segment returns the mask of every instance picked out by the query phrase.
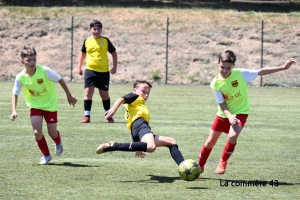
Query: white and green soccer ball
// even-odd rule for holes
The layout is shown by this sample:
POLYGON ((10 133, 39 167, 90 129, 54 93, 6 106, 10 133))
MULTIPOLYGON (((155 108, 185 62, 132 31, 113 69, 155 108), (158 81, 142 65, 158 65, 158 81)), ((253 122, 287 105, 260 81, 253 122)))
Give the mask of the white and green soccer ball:
POLYGON ((193 181, 199 177, 200 173, 200 167, 196 161, 191 159, 187 159, 180 163, 179 167, 178 168, 179 174, 181 178, 182 179, 186 181, 193 181))

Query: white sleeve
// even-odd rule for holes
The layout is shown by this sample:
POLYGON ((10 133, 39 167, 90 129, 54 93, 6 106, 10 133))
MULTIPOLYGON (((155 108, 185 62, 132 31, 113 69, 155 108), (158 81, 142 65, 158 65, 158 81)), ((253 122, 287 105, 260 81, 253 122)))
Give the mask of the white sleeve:
POLYGON ((15 95, 19 95, 20 92, 22 87, 21 84, 17 78, 16 77, 15 81, 12 91, 13 94, 15 95))
POLYGON ((258 70, 254 70, 244 69, 240 68, 239 70, 240 70, 242 74, 244 79, 245 79, 246 82, 249 82, 255 79, 258 75, 258 70))
POLYGON ((212 91, 215 97, 216 102, 219 104, 224 102, 225 101, 223 96, 222 92, 214 90, 213 88, 212 91))
POLYGON ((61 78, 61 76, 53 70, 49 68, 44 66, 47 77, 51 80, 55 82, 58 82, 61 78))

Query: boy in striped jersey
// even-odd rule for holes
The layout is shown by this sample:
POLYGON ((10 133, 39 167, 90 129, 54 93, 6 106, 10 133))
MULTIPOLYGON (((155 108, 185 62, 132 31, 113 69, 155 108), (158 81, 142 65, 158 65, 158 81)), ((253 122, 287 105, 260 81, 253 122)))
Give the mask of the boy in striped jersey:
POLYGON ((248 95, 247 83, 253 80, 258 76, 261 76, 289 69, 291 65, 297 62, 294 58, 289 58, 284 65, 280 67, 267 67, 256 70, 240 69, 233 69, 236 61, 236 55, 231 50, 227 50, 219 54, 218 63, 218 67, 219 73, 212 81, 210 85, 218 105, 218 110, 210 130, 209 135, 200 152, 198 160, 202 173, 204 170, 204 166, 213 148, 222 132, 228 133, 228 139, 226 143, 217 167, 215 173, 224 175, 228 159, 234 151, 237 141, 238 136, 242 130, 246 122, 249 113, 250 107, 248 95))
POLYGON ((16 110, 19 92, 22 88, 24 90, 26 103, 30 111, 30 117, 36 142, 43 156, 40 160, 39 164, 43 165, 49 163, 52 158, 45 138, 42 131, 43 119, 44 118, 47 124, 48 133, 55 143, 55 149, 56 155, 60 156, 63 151, 63 147, 60 134, 57 128, 57 111, 58 107, 57 102, 57 96, 54 82, 58 82, 66 93, 69 104, 75 106, 77 99, 73 96, 71 94, 65 82, 59 74, 49 68, 48 67, 36 64, 36 57, 37 53, 33 47, 24 46, 21 52, 21 63, 26 67, 16 77, 12 93, 12 109, 11 120, 14 121, 17 117, 17 112, 16 110))
POLYGON ((145 152, 151 153, 155 151, 157 147, 168 147, 172 158, 179 165, 184 159, 181 153, 178 148, 177 142, 174 138, 170 137, 161 136, 153 134, 149 125, 150 118, 150 114, 148 109, 145 103, 149 97, 152 86, 148 81, 142 80, 137 80, 133 86, 133 92, 127 94, 122 97, 118 98, 115 102, 112 108, 105 113, 107 118, 113 117, 120 105, 124 104, 125 108, 125 119, 127 124, 127 128, 131 131, 132 142, 128 143, 117 143, 113 141, 106 143, 102 144, 97 148, 96 153, 101 154, 106 152, 117 151, 135 152, 135 157, 142 158, 146 156, 145 152))
MULTIPOLYGON (((78 71, 79 75, 83 75, 82 65, 86 57, 86 66, 84 72, 84 113, 85 117, 81 121, 81 123, 90 123, 91 119, 92 98, 96 87, 102 100, 103 107, 105 112, 110 109, 110 101, 109 90, 110 74, 115 74, 117 71, 117 58, 118 60, 116 49, 108 38, 101 35, 102 33, 102 23, 97 20, 93 20, 90 24, 90 30, 91 36, 85 39, 82 46, 81 51, 78 58, 78 71), (112 57, 113 65, 111 69, 110 69, 108 56, 107 55, 108 51, 112 57)), ((114 123, 114 118, 107 118, 108 123, 114 123)))

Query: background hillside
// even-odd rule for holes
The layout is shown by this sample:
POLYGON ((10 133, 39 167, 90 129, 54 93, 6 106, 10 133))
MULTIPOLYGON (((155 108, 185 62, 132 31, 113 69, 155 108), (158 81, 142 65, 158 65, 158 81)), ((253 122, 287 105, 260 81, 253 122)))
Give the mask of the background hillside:
MULTIPOLYGON (((112 83, 130 83, 136 79, 146 79, 159 83, 164 83, 166 79, 169 84, 208 84, 216 73, 216 61, 219 53, 227 49, 231 49, 237 53, 238 59, 235 67, 258 68, 268 66, 276 67, 284 64, 289 57, 294 57, 299 60, 300 50, 299 44, 300 40, 300 20, 298 12, 283 13, 263 12, 238 12, 234 10, 193 9, 157 8, 146 9, 142 8, 89 7, 2 7, 0 11, 1 20, 0 25, 0 50, 2 66, 0 70, 0 80, 14 80, 15 75, 23 68, 19 61, 20 57, 20 50, 24 44, 35 46, 38 52, 38 62, 52 68, 57 71, 67 80, 80 82, 84 79, 77 74, 77 57, 85 37, 89 36, 89 24, 94 18, 103 22, 103 35, 109 38, 117 49, 119 58, 117 74, 111 77, 112 83), (168 41, 168 61, 166 59, 166 46, 168 41), (167 28, 169 24, 168 33, 168 40, 166 42, 167 28), (264 42, 262 55, 262 37, 264 42), (260 62, 263 56, 263 63, 260 62), (166 71, 166 61, 168 66, 166 71)), ((299 85, 300 68, 296 66, 292 70, 265 77, 262 82, 267 85, 278 84, 299 85)), ((252 83, 257 87, 260 83, 259 79, 252 83)))

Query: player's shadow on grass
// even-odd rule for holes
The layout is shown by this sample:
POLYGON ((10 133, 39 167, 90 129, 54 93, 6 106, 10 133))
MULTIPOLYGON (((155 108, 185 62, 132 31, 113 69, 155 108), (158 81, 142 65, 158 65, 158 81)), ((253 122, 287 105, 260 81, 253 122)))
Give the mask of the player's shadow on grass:
POLYGON ((150 176, 150 181, 154 181, 153 180, 158 182, 161 183, 172 183, 176 180, 180 180, 180 177, 172 177, 162 176, 152 175, 148 175, 146 176, 150 176))
POLYGON ((176 180, 180 180, 180 177, 174 177, 160 176, 152 175, 148 175, 146 176, 150 176, 150 180, 145 180, 129 181, 120 181, 123 182, 142 182, 157 183, 157 182, 160 183, 172 183, 176 180))
MULTIPOLYGON (((126 124, 126 122, 122 121, 115 121, 114 124, 126 124)), ((110 122, 109 124, 106 120, 106 122, 101 122, 101 123, 110 125, 110 122)))
POLYGON ((62 163, 49 163, 48 165, 62 166, 71 167, 101 167, 98 165, 90 165, 80 164, 76 164, 69 162, 64 162, 62 163))
POLYGON ((246 186, 251 187, 259 187, 263 185, 261 184, 265 184, 265 186, 269 186, 274 187, 283 186, 300 185, 300 183, 291 183, 285 182, 278 180, 256 180, 258 179, 250 180, 245 180, 239 179, 241 180, 235 179, 224 179, 218 178, 220 179, 212 178, 200 178, 203 180, 218 180, 221 187, 222 186, 226 186, 227 183, 229 185, 227 186, 232 186, 231 184, 235 184, 233 186, 245 186, 245 184, 249 184, 246 186), (255 185, 256 184, 258 185, 255 185))
MULTIPOLYGON (((157 183, 172 183, 176 180, 183 181, 180 177, 172 177, 162 176, 152 175, 148 175, 146 176, 150 176, 150 180, 146 180, 130 181, 120 181, 123 182, 140 182, 157 183)), ((185 189, 190 189, 194 190, 199 189, 207 189, 209 188, 201 187, 188 187, 185 189)), ((197 180, 201 180, 199 179, 194 180, 197 181, 197 180)), ((191 183, 194 182, 194 181, 192 181, 191 182, 191 183)))

